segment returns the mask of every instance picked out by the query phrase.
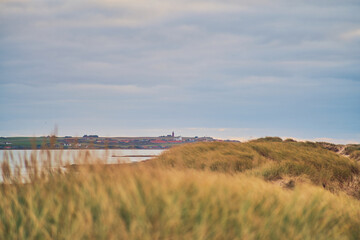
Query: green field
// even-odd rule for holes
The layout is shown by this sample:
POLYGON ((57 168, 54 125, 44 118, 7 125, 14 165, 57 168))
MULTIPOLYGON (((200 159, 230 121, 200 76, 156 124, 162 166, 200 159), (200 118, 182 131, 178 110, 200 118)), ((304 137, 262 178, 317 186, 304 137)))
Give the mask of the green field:
POLYGON ((45 137, 35 137, 37 138, 29 137, 8 137, 0 139, 0 146, 2 147, 9 146, 13 147, 14 146, 18 146, 22 148, 31 149, 33 149, 37 147, 35 146, 42 145, 45 141, 45 143, 49 143, 45 137), (7 145, 6 142, 12 143, 10 144, 12 145, 7 145))

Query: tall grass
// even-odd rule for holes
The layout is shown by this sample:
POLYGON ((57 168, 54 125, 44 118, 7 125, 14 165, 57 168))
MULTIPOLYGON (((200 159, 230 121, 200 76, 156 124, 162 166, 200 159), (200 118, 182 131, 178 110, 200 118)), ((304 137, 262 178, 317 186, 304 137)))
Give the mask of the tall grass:
POLYGON ((360 170, 360 165, 353 160, 339 155, 323 148, 314 143, 290 142, 284 142, 254 141, 247 143, 202 143, 178 146, 161 155, 155 160, 148 164, 151 165, 181 169, 189 169, 206 170, 233 174, 241 172, 246 172, 247 174, 259 176, 266 180, 277 180, 292 177, 301 177, 309 180, 314 184, 323 187, 332 191, 340 191, 345 190, 350 195, 360 198, 360 182, 359 178, 360 170))
POLYGON ((0 239, 360 239, 360 205, 359 201, 341 192, 334 194, 318 186, 317 180, 325 176, 334 185, 349 183, 359 175, 359 167, 355 162, 314 145, 291 142, 253 142, 245 144, 227 143, 206 143, 185 145, 174 148, 158 157, 145 163, 121 165, 104 165, 88 153, 79 156, 77 167, 60 168, 66 161, 66 156, 53 157, 50 152, 43 151, 38 160, 34 154, 32 159, 23 159, 23 163, 28 162, 26 180, 18 177, 11 165, 9 155, 3 163, 2 170, 5 181, 0 186, 0 239), (299 177, 307 178, 310 182, 296 183, 292 191, 271 183, 266 174, 274 170, 280 178, 299 177), (292 164, 304 166, 295 171, 292 164), (49 164, 50 159, 58 159, 49 164))
POLYGON ((360 235, 360 206, 358 202, 345 196, 336 196, 318 188, 303 186, 291 191, 287 191, 254 177, 204 172, 192 170, 169 170, 139 167, 125 167, 114 170, 100 167, 49 177, 46 181, 39 179, 36 183, 23 185, 2 185, 0 189, 0 239, 7 239, 358 239, 360 235))

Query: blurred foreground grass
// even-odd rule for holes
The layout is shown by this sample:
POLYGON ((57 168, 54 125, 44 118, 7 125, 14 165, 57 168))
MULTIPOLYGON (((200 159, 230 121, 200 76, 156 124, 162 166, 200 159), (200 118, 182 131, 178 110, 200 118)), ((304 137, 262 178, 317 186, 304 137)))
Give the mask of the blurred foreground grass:
MULTIPOLYGON (((6 169, 7 164, 2 164, 3 175, 6 181, 0 187, 0 239, 360 239, 360 202, 357 198, 359 170, 359 163, 308 143, 278 142, 253 142, 251 143, 206 143, 185 145, 174 148, 157 158, 140 164, 117 165, 88 164, 81 167, 73 167, 64 172, 59 168, 50 168, 48 163, 36 170, 31 164, 41 160, 33 160, 28 163, 29 178, 26 183, 22 183, 17 175, 6 169), (285 181, 285 185, 272 184, 278 181, 285 181)), ((92 162, 89 155, 84 155, 83 162, 92 162)))

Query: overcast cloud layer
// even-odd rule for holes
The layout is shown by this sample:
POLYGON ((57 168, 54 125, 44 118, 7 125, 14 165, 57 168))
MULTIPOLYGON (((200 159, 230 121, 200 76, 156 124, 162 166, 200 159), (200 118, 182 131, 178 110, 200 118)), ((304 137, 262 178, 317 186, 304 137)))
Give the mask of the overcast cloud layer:
POLYGON ((183 135, 203 135, 226 138, 245 138, 269 135, 287 136, 310 139, 323 138, 343 142, 360 142, 360 4, 359 0, 343 1, 231 0, 227 1, 175 0, 94 0, 90 1, 74 0, 14 0, 0 2, 0 136, 49 134, 57 123, 60 135, 98 134, 107 136, 124 135, 164 135, 173 129, 183 135))

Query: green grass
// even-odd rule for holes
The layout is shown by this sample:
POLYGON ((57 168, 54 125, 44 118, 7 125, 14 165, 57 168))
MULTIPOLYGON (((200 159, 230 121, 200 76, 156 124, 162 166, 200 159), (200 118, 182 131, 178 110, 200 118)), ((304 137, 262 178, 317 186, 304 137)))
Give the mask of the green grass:
MULTIPOLYGON (((278 137, 263 137, 265 138, 260 138, 252 140, 250 141, 253 142, 281 142, 283 141, 282 138, 278 137)), ((293 139, 287 139, 287 141, 291 141, 293 139)))
POLYGON ((14 146, 23 148, 28 149, 33 149, 37 147, 38 146, 47 145, 45 144, 50 144, 52 140, 49 139, 51 138, 43 137, 8 137, 4 139, 0 139, 0 146, 14 146), (9 142, 13 144, 10 145, 6 145, 5 142, 9 142))

